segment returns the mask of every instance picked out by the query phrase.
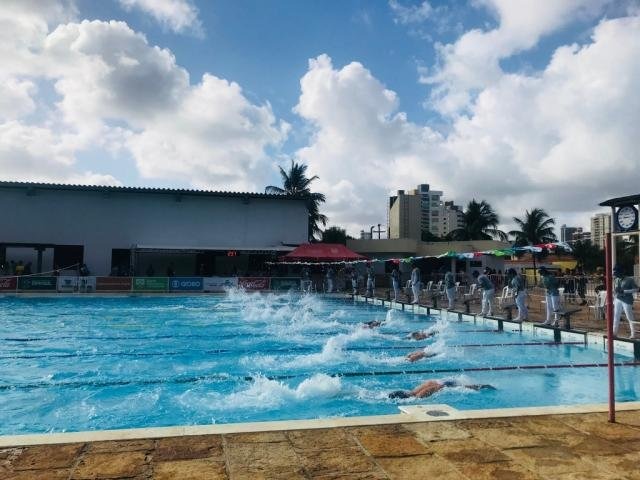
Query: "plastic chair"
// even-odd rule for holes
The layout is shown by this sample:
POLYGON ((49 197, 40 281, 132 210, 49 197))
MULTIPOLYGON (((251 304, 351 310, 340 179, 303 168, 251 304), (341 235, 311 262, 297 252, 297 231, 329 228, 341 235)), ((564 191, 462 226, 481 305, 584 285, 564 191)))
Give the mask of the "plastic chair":
POLYGON ((474 296, 476 292, 477 284, 473 283, 474 284, 471 284, 469 288, 469 292, 464 294, 464 297, 465 299, 474 297, 474 296))

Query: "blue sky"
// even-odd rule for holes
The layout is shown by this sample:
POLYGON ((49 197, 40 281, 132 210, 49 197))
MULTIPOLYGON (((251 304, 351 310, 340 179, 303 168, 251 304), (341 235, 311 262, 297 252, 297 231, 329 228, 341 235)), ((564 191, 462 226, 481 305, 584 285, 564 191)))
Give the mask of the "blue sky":
POLYGON ((636 192, 640 179, 633 129, 629 125, 640 119, 638 92, 640 3, 636 0, 478 0, 472 1, 400 0, 264 1, 126 0, 8 0, 0 16, 5 63, 0 68, 4 99, 0 104, 0 163, 7 179, 250 190, 279 182, 277 168, 292 159, 308 164, 310 173, 320 175, 316 187, 327 195, 330 224, 346 226, 351 232, 386 220, 386 197, 392 192, 426 182, 460 204, 473 198, 490 200, 505 221, 533 207, 544 207, 562 223, 585 224, 601 199, 636 192))

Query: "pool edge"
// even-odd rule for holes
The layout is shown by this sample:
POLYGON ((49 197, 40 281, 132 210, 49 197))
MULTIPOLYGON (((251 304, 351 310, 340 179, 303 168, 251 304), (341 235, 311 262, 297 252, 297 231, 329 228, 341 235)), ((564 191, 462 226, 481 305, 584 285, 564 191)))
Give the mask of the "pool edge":
MULTIPOLYGON (((542 407, 521 407, 479 410, 458 410, 445 404, 430 404, 399 407, 401 412, 397 414, 354 417, 344 417, 321 419, 293 420, 204 425, 143 428, 56 433, 10 435, 0 437, 0 448, 85 442, 134 440, 182 436, 245 433, 366 426, 443 421, 500 418, 547 415, 599 413, 608 411, 608 404, 561 405, 542 407)), ((640 401, 618 403, 616 411, 640 410, 640 401)))

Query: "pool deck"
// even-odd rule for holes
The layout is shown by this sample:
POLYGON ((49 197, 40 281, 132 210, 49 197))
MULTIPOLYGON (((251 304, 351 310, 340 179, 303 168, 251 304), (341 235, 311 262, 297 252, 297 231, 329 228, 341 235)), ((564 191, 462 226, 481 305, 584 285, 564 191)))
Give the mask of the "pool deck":
POLYGON ((50 480, 73 479, 186 479, 190 480, 209 479, 251 480, 264 479, 397 479, 405 480, 434 478, 440 480, 525 479, 640 479, 640 410, 618 412, 618 424, 607 423, 607 413, 598 413, 441 421, 360 427, 186 436, 149 439, 74 443, 0 448, 0 478, 7 480, 45 479, 50 480))

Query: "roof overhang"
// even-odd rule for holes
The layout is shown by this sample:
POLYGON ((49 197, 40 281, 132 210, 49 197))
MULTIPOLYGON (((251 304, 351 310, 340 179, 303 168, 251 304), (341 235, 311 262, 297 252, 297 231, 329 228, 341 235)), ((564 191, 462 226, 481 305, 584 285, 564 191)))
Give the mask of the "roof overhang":
POLYGON ((635 194, 637 195, 632 195, 610 199, 603 202, 598 205, 607 207, 615 207, 629 205, 640 205, 640 194, 635 194))

